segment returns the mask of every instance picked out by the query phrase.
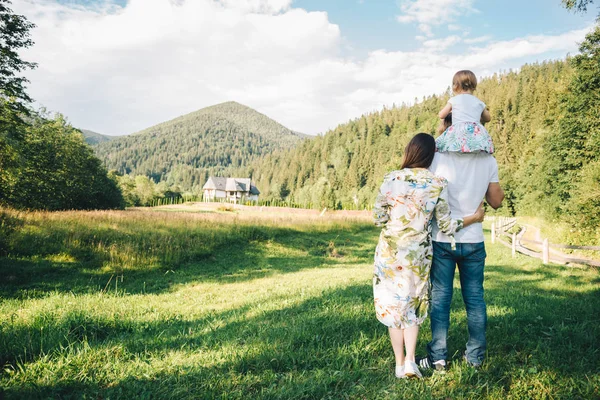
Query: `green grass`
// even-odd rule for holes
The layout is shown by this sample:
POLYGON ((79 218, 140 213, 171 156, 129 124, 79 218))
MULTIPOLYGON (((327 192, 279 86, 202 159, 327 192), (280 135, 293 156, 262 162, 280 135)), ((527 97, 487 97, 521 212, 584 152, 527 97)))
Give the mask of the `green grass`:
MULTIPOLYGON (((487 363, 476 372, 459 361, 467 338, 465 312, 456 281, 449 346, 454 361, 447 375, 434 375, 420 381, 393 378, 393 356, 386 329, 375 319, 372 301, 371 266, 378 230, 365 221, 334 217, 264 216, 158 213, 137 210, 124 212, 18 214, 23 223, 5 244, 6 257, 0 259, 0 357, 0 388, 5 398, 183 399, 212 398, 290 398, 294 399, 337 398, 568 399, 600 398, 600 345, 600 280, 596 270, 543 265, 537 260, 522 256, 512 259, 508 248, 488 245, 486 273, 486 296, 489 318, 487 363)), ((424 324, 418 351, 423 354, 429 335, 429 321, 424 324)))

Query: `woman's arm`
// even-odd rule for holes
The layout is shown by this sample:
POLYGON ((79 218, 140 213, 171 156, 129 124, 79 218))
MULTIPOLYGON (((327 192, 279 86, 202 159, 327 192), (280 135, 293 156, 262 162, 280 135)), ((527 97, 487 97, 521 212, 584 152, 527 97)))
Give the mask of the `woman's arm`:
POLYGON ((474 223, 483 221, 484 216, 483 201, 480 205, 475 214, 467 216, 463 219, 452 219, 450 209, 448 203, 447 185, 445 185, 441 192, 434 210, 438 226, 440 230, 451 238, 451 249, 454 250, 456 249, 454 234, 461 229, 474 223))
POLYGON ((452 218, 448 202, 448 197, 447 184, 443 186, 438 199, 437 203, 434 209, 434 213, 438 226, 442 232, 448 235, 452 235, 464 227, 464 223, 463 219, 452 219, 452 218))
POLYGON ((484 203, 482 202, 479 206, 477 210, 474 214, 464 217, 463 227, 466 227, 475 223, 483 222, 485 216, 484 203))
POLYGON ((388 199, 386 195, 387 190, 387 186, 388 181, 385 179, 379 190, 373 210, 373 214, 374 222, 376 226, 382 226, 389 221, 389 211, 390 205, 388 199))
POLYGON ((440 111, 438 115, 440 119, 445 119, 448 114, 452 111, 452 105, 451 103, 447 103, 447 105, 440 111))
POLYGON ((442 190, 435 208, 435 216, 439 227, 442 232, 448 235, 452 235, 463 228, 478 222, 483 222, 485 214, 483 203, 482 201, 474 214, 466 216, 462 219, 452 219, 447 199, 447 185, 442 190))

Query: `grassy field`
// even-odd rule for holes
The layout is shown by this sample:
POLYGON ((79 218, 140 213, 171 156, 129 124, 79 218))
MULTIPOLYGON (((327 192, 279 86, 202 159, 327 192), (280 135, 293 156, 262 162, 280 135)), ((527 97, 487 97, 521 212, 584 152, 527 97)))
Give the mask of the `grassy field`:
MULTIPOLYGON (((492 399, 600 399, 600 278, 596 270, 542 265, 540 261, 520 256, 512 260, 509 248, 488 245, 488 263, 486 269, 486 297, 489 315, 489 355, 482 369, 474 370, 459 361, 466 341, 466 320, 459 289, 455 290, 449 346, 454 359, 448 374, 429 376, 422 380, 398 380, 393 377, 393 356, 385 328, 376 321, 372 304, 371 265, 378 232, 364 216, 273 214, 218 212, 191 213, 135 210, 122 212, 4 213, 0 246, 5 253, 0 262, 0 398, 175 399, 221 398, 284 399, 350 398, 363 399, 413 398, 492 399)), ((429 336, 429 322, 425 323, 418 350, 422 355, 429 336)))

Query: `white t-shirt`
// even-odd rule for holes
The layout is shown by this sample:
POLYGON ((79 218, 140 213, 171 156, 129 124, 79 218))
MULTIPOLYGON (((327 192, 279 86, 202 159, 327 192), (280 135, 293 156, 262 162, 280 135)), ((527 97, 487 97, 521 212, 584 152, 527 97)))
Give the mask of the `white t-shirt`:
POLYGON ((452 104, 452 123, 454 124, 464 122, 480 122, 482 113, 486 107, 485 103, 484 103, 476 97, 470 94, 460 94, 449 99, 448 103, 452 104))
MULTIPOLYGON (((474 214, 485 195, 490 183, 499 182, 498 175, 498 169, 496 159, 488 153, 483 152, 473 153, 444 152, 435 154, 433 162, 430 168, 431 172, 448 180, 448 186, 449 204, 452 216, 455 219, 474 214)), ((455 234, 456 243, 478 243, 484 241, 482 223, 475 223, 461 230, 455 234)), ((432 240, 440 242, 451 242, 450 238, 439 230, 435 219, 432 225, 432 240)))

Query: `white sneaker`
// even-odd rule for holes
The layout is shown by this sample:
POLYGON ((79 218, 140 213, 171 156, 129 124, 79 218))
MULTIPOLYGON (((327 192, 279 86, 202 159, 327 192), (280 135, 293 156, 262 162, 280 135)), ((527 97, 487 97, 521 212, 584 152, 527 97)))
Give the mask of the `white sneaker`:
POLYGON ((405 363, 404 368, 404 372, 405 376, 409 377, 413 377, 422 378, 422 375, 416 363, 412 361, 411 361, 406 360, 405 363))
POLYGON ((398 378, 402 379, 406 378, 405 371, 405 367, 404 365, 400 366, 396 365, 395 370, 395 376, 398 378))

